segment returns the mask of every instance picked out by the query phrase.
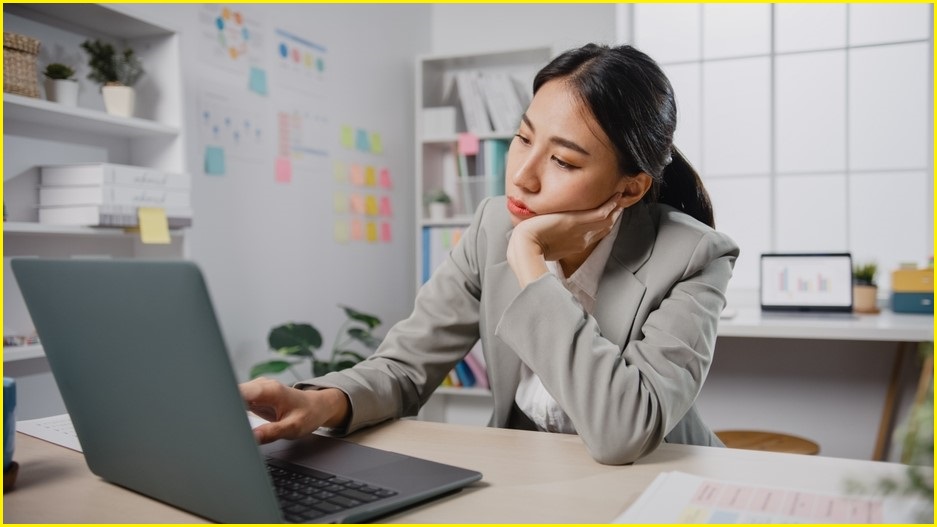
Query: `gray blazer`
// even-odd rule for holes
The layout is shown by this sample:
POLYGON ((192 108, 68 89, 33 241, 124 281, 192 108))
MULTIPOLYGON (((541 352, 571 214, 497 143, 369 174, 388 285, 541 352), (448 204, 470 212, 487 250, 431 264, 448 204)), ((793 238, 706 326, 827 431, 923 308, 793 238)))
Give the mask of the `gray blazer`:
POLYGON ((619 233, 599 285, 594 317, 588 315, 554 275, 548 273, 521 290, 505 256, 512 227, 503 197, 488 199, 479 206, 472 223, 450 255, 418 292, 412 316, 394 325, 375 354, 352 368, 301 383, 296 387, 337 387, 349 395, 353 413, 345 433, 392 418, 416 414, 454 365, 481 339, 495 406, 488 426, 531 429, 531 423, 513 403, 524 361, 568 415, 594 459, 605 464, 627 464, 654 450, 663 441, 703 445, 722 445, 701 420, 694 405, 712 361, 719 315, 725 304, 724 294, 739 249, 731 239, 667 205, 635 205, 623 211, 619 233))

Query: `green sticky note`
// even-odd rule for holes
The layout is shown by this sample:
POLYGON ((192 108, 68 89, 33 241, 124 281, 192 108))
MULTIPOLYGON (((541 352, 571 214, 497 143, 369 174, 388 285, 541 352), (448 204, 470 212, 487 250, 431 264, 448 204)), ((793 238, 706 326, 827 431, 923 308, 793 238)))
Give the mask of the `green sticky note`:
POLYGON ((351 149, 354 147, 354 136, 353 129, 349 126, 341 126, 341 145, 346 148, 351 149))
POLYGON ((382 139, 380 133, 372 132, 371 137, 371 145, 372 153, 376 154, 380 154, 383 152, 382 139))

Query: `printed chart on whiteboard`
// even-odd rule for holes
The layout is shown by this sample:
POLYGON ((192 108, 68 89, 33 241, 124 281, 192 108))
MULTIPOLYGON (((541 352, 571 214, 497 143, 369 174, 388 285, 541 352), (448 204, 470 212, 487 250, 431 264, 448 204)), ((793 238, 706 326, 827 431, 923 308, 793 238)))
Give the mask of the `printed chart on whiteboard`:
POLYGON ((256 110, 246 101, 209 90, 202 90, 199 94, 199 136, 204 154, 204 173, 212 175, 223 175, 232 168, 232 163, 263 163, 265 159, 268 130, 266 130, 261 113, 256 110))

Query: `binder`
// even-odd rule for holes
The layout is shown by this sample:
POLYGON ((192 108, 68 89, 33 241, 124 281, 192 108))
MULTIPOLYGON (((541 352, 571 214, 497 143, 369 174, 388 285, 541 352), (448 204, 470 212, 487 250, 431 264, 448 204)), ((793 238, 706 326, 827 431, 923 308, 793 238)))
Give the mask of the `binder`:
POLYGON ((45 186, 103 185, 136 186, 142 188, 158 188, 189 189, 191 185, 190 175, 183 173, 171 173, 151 168, 109 163, 84 163, 82 164, 54 165, 41 166, 40 171, 40 185, 45 186))

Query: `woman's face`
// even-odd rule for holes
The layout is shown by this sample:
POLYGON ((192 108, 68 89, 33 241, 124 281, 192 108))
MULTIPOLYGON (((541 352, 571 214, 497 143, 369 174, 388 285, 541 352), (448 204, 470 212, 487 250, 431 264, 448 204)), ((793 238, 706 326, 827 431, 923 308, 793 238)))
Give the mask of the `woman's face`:
POLYGON ((561 79, 548 82, 539 89, 523 117, 517 134, 512 141, 509 149, 506 170, 506 192, 509 212, 514 225, 537 214, 593 209, 604 203, 616 193, 625 190, 627 180, 619 172, 617 159, 610 142, 589 110, 567 86, 566 82, 561 79))

